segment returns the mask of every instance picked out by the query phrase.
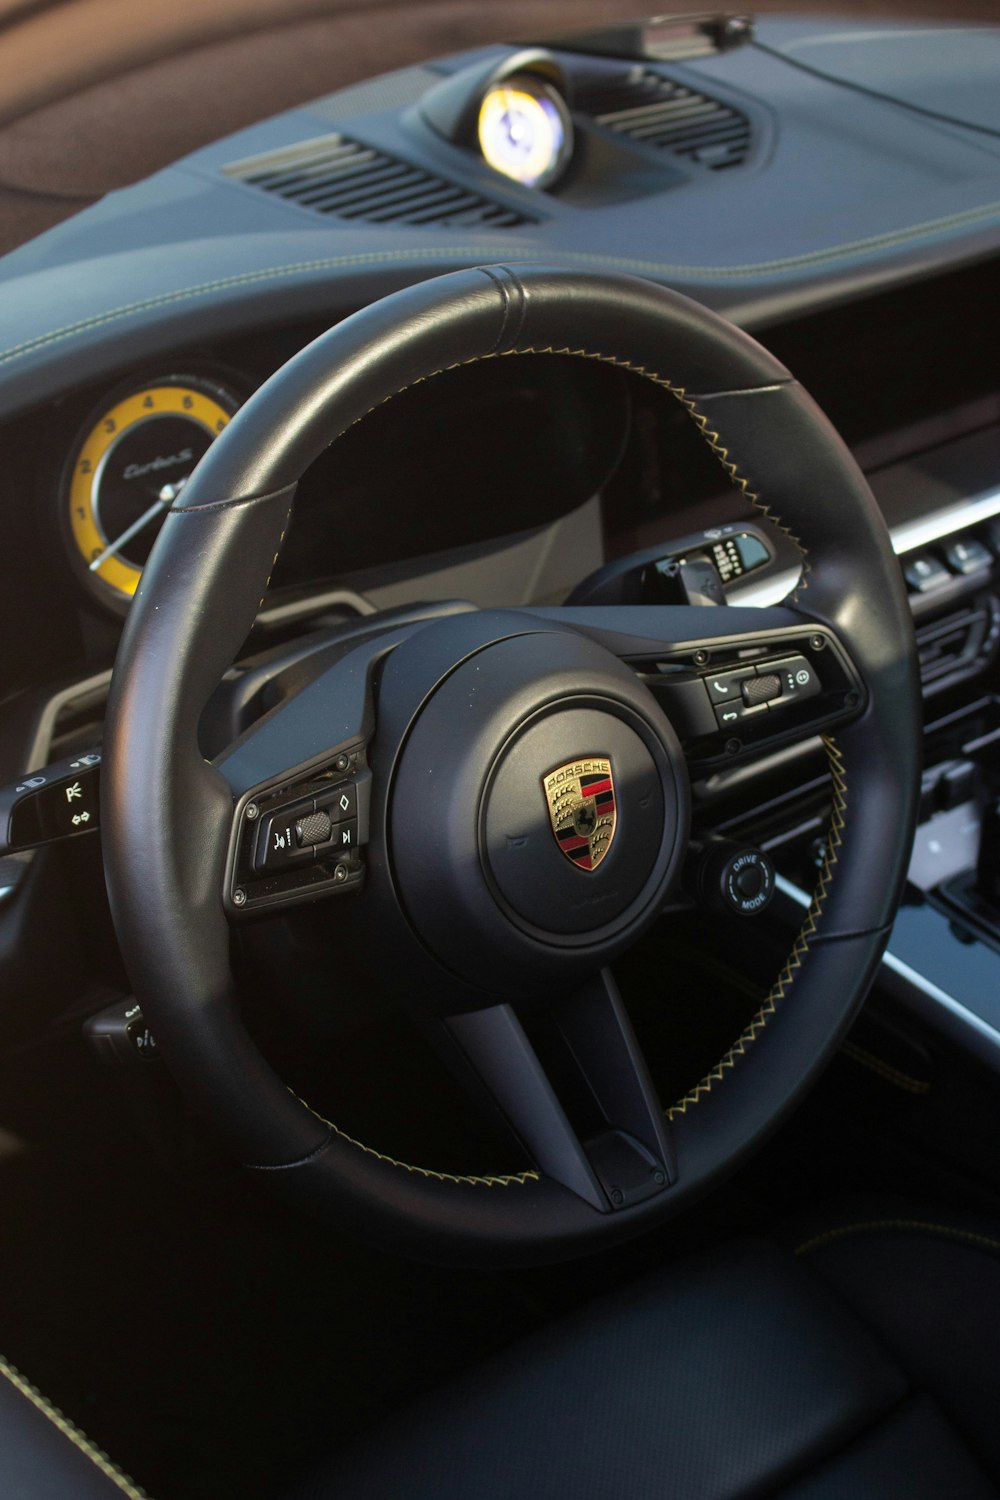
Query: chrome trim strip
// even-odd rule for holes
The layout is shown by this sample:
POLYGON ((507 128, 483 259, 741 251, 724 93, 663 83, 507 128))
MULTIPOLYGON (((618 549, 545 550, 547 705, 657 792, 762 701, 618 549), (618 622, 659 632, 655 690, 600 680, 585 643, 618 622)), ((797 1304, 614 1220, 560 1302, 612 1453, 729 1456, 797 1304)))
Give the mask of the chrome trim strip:
MULTIPOLYGON (((883 956, 880 968, 888 970, 897 982, 892 987, 894 994, 930 1023, 972 1052, 994 1070, 1000 1070, 1000 1033, 967 1007, 887 950, 883 956)), ((806 893, 779 874, 775 882, 776 888, 803 910, 808 908, 811 900, 806 893)))
POLYGON ((891 531, 893 546, 896 554, 902 554, 934 542, 953 532, 971 527, 1000 514, 1000 487, 969 498, 931 513, 927 516, 904 522, 891 531))
MULTIPOLYGON (((892 545, 896 554, 900 555, 930 544, 953 533, 979 524, 1000 514, 1000 487, 943 507, 923 517, 902 523, 891 530, 892 545)), ((795 569, 789 568, 760 581, 734 586, 729 595, 732 602, 744 606, 769 607, 779 603, 793 590, 799 575, 795 569)))

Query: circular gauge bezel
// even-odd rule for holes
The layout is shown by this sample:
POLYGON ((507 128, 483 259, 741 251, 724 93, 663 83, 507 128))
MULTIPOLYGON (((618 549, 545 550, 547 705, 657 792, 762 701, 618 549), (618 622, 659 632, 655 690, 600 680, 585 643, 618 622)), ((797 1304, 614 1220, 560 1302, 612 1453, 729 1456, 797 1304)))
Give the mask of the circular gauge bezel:
POLYGON ((573 154, 574 138, 573 122, 565 100, 557 88, 537 74, 522 71, 494 81, 485 91, 479 106, 476 128, 479 151, 487 165, 499 175, 520 186, 535 189, 545 189, 554 185, 564 173, 573 154), (484 132, 484 117, 489 101, 504 93, 523 96, 537 106, 543 117, 548 121, 550 110, 557 120, 562 136, 544 158, 537 171, 525 177, 507 169, 491 156, 484 132))
POLYGON ((155 372, 128 380, 109 390, 75 431, 57 488, 61 530, 74 574, 90 595, 117 614, 126 613, 142 573, 141 566, 113 555, 97 573, 91 570, 87 560, 106 540, 100 528, 100 479, 112 453, 125 436, 164 416, 188 419, 214 438, 224 429, 245 398, 232 381, 193 371, 163 375, 155 372))

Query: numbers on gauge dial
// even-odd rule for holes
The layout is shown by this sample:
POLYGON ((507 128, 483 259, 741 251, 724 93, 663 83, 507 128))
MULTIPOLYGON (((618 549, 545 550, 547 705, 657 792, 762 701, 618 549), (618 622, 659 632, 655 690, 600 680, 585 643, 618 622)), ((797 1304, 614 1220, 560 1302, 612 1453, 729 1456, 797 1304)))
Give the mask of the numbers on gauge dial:
POLYGON ((126 393, 90 422, 78 441, 72 457, 65 502, 75 562, 93 588, 110 603, 125 603, 134 595, 144 565, 167 511, 212 441, 227 426, 239 404, 239 398, 219 384, 193 377, 166 377, 126 393))

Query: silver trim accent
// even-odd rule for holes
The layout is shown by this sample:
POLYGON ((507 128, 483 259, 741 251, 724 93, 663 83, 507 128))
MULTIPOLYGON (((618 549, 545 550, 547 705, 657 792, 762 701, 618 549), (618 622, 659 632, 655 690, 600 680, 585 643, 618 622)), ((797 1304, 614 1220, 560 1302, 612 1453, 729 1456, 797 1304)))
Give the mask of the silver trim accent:
MULTIPOLYGON (((1000 1033, 974 1012, 887 950, 883 955, 879 971, 886 970, 892 977, 890 984, 893 994, 928 1022, 973 1053, 995 1071, 1000 1071, 1000 1033)), ((808 895, 780 874, 775 879, 775 886, 797 906, 807 910, 811 903, 808 895)))
MULTIPOLYGON (((975 526, 1000 514, 1000 488, 984 492, 930 513, 926 516, 899 524, 890 531, 894 553, 901 555, 939 540, 955 532, 975 526)), ((794 588, 799 576, 797 569, 789 568, 760 581, 734 586, 729 595, 732 602, 744 606, 768 607, 781 603, 794 588)))
POLYGON ((22 774, 28 774, 45 767, 59 714, 63 708, 78 699, 99 693, 110 686, 112 673, 110 669, 78 681, 54 694, 46 703, 40 714, 22 774))

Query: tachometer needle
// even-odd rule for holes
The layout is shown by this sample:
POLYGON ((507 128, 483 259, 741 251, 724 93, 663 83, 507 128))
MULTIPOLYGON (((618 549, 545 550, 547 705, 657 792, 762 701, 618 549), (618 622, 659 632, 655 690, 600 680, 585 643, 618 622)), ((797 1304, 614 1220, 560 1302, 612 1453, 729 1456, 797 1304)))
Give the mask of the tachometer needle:
POLYGON ((171 506, 186 481, 186 477, 172 483, 165 484, 154 502, 146 511, 99 554, 89 565, 89 571, 96 571, 108 558, 113 556, 163 510, 171 506))

